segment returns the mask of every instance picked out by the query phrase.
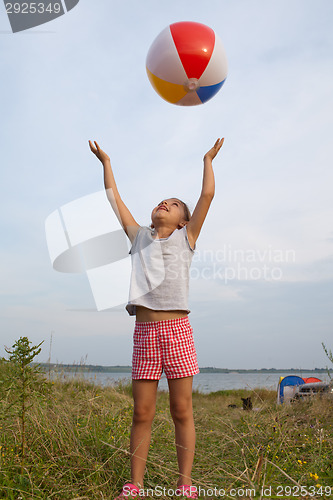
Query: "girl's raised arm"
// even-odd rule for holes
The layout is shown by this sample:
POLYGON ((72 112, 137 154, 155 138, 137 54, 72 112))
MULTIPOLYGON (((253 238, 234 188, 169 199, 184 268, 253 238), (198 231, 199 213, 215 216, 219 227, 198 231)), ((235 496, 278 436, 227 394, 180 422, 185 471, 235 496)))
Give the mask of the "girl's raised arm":
POLYGON ((114 177, 109 156, 100 148, 96 141, 94 141, 96 148, 89 139, 89 145, 91 150, 101 162, 104 168, 104 183, 108 199, 117 217, 130 241, 133 242, 140 225, 136 222, 131 213, 120 197, 114 177))
POLYGON ((217 140, 212 148, 204 155, 204 167, 202 189, 200 196, 190 220, 187 224, 187 232, 190 245, 193 248, 198 237, 207 214, 211 203, 215 193, 215 183, 214 174, 212 166, 212 161, 216 156, 224 143, 224 138, 217 140))

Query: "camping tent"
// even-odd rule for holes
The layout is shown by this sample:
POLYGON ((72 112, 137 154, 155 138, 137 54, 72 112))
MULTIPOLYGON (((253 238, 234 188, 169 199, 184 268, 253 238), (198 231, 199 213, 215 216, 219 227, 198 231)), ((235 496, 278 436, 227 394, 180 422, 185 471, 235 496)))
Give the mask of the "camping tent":
POLYGON ((317 378, 313 377, 303 378, 294 375, 290 375, 285 377, 280 377, 277 392, 277 400, 278 404, 286 403, 291 401, 294 397, 297 391, 298 386, 308 383, 321 382, 321 380, 317 378))
POLYGON ((280 405, 285 402, 290 402, 296 392, 298 386, 305 383, 302 378, 298 376, 291 375, 284 377, 280 377, 277 394, 277 401, 280 405))

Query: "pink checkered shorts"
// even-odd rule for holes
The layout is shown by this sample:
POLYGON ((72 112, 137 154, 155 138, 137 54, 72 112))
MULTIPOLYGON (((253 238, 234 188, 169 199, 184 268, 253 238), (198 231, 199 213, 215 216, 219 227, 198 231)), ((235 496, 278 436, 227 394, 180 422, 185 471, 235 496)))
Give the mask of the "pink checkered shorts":
POLYGON ((132 379, 147 379, 160 380, 163 369, 168 379, 173 379, 187 377, 199 373, 199 371, 193 337, 193 330, 187 317, 151 322, 135 322, 133 355, 132 362, 132 379))

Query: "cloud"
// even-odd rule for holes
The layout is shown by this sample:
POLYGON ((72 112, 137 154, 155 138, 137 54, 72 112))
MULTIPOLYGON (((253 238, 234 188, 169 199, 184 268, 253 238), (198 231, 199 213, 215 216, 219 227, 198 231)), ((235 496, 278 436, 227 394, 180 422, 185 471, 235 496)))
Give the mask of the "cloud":
POLYGON ((332 280, 322 283, 309 283, 296 284, 282 283, 269 285, 257 282, 229 283, 228 288, 237 288, 238 300, 221 301, 219 295, 202 305, 199 297, 192 302, 193 312, 191 319, 195 334, 195 339, 202 366, 210 366, 234 368, 244 367, 248 368, 269 367, 283 368, 298 367, 312 368, 325 366, 325 358, 321 346, 322 341, 329 345, 331 337, 332 311, 330 307, 333 281, 332 280))

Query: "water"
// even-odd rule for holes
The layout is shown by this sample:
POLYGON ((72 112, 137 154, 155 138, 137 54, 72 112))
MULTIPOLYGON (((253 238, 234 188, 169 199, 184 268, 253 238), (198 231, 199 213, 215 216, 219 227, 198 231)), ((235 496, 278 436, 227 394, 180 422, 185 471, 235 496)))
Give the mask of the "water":
MULTIPOLYGON (((244 373, 233 372, 229 373, 202 373, 198 374, 193 377, 193 389, 205 394, 221 390, 263 388, 276 390, 280 377, 290 375, 286 373, 277 372, 273 373, 244 373)), ((131 373, 111 373, 89 372, 79 374, 86 379, 102 386, 110 386, 120 381, 125 382, 131 382, 131 373)), ((305 377, 316 377, 324 381, 328 382, 328 377, 326 373, 321 373, 317 374, 305 372, 291 373, 290 374, 305 377)), ((158 386, 159 390, 168 390, 167 380, 163 374, 158 386)), ((65 378, 75 376, 73 373, 62 373, 65 378)))

